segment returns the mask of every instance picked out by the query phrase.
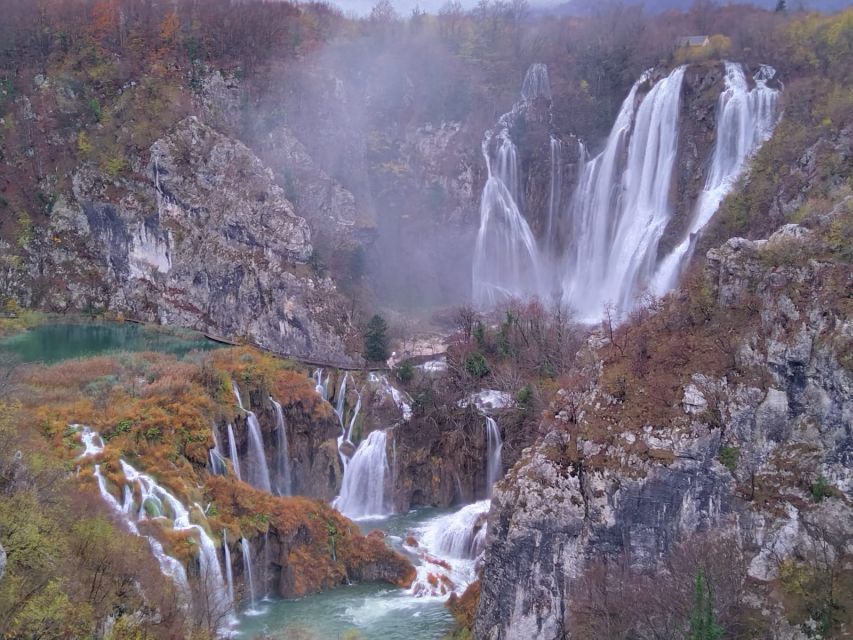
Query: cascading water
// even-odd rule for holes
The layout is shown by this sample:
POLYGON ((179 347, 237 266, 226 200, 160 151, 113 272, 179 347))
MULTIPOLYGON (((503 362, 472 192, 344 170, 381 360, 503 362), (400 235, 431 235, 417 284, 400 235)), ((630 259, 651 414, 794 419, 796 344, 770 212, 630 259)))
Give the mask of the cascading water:
MULTIPOLYGON (((164 518, 170 519, 172 531, 190 531, 198 536, 200 560, 201 584, 207 593, 214 615, 226 619, 232 608, 219 563, 215 545, 203 527, 191 523, 189 512, 180 501, 151 477, 138 471, 124 460, 119 460, 126 482, 121 505, 110 492, 99 465, 95 465, 94 473, 102 498, 121 518, 131 533, 142 537, 137 521, 164 518), (135 493, 139 494, 139 509, 135 509, 135 493)), ((178 588, 183 606, 187 606, 192 598, 186 572, 182 563, 165 553, 163 546, 153 535, 144 536, 160 566, 162 573, 174 581, 178 588)), ((103 439, 90 429, 81 433, 81 439, 86 446, 87 455, 95 455, 103 450, 103 439)))
MULTIPOLYGON (((191 523, 189 511, 178 499, 167 490, 159 485, 151 476, 141 473, 122 459, 120 463, 125 477, 128 483, 135 486, 141 497, 139 520, 146 517, 146 503, 151 500, 168 508, 160 507, 156 517, 171 515, 172 531, 192 531, 198 535, 202 583, 209 594, 214 611, 218 614, 225 615, 231 611, 230 603, 227 598, 227 589, 218 560, 215 544, 203 527, 191 523)), ((129 493, 130 504, 126 501, 126 508, 132 505, 132 494, 129 493)))
POLYGON ((674 287, 700 233, 743 171, 746 161, 770 136, 778 119, 778 91, 768 86, 776 71, 764 65, 754 77, 755 87, 750 89, 742 65, 726 62, 725 86, 717 106, 717 138, 703 190, 680 241, 668 255, 660 257, 659 245, 673 217, 672 194, 678 152, 680 99, 685 67, 679 66, 640 97, 653 74, 646 71, 631 89, 621 108, 602 152, 587 162, 585 149, 579 143, 579 154, 583 167, 567 208, 562 179, 562 147, 559 138, 552 135, 550 188, 541 239, 536 239, 525 217, 518 153, 510 133, 521 115, 527 115, 536 98, 551 98, 545 65, 532 65, 525 78, 521 101, 501 117, 496 128, 487 132, 482 146, 488 175, 481 199, 480 222, 473 263, 473 298, 476 305, 489 307, 509 297, 547 299, 558 293, 582 322, 597 322, 611 303, 617 318, 629 311, 646 290, 661 295, 674 287))
POLYGON ((428 547, 430 551, 444 557, 459 559, 475 559, 482 553, 485 547, 486 519, 490 506, 490 500, 482 500, 465 506, 458 511, 435 519, 423 528, 420 542, 428 547))
POLYGON ((495 420, 491 416, 486 416, 487 464, 487 495, 491 496, 493 485, 502 475, 503 470, 501 453, 503 444, 499 428, 495 420))
POLYGON ((716 139, 710 167, 703 190, 697 201, 690 224, 683 239, 661 262, 656 271, 652 287, 656 294, 661 295, 676 286, 678 276, 691 253, 697 236, 708 223, 725 197, 732 189, 742 173, 748 159, 771 135, 778 119, 778 103, 779 91, 766 85, 775 75, 775 69, 764 64, 754 76, 755 86, 750 90, 742 64, 725 62, 725 88, 718 100, 716 114, 716 139))
POLYGON ((246 420, 248 428, 248 449, 246 474, 248 482, 256 488, 268 493, 272 493, 270 477, 261 428, 255 413, 244 408, 237 383, 232 382, 233 389, 239 408, 246 413, 246 420))
POLYGON ((229 601, 233 610, 234 600, 234 594, 233 571, 230 550, 227 540, 227 530, 223 529, 223 545, 226 574, 226 582, 229 601))
POLYGON ((532 63, 528 69, 522 84, 521 96, 524 101, 531 102, 540 98, 551 101, 551 91, 549 77, 546 64, 540 63, 532 63))
POLYGON ((633 87, 621 108, 604 150, 585 167, 570 207, 572 234, 563 284, 564 299, 577 311, 583 320, 595 320, 602 315, 606 304, 613 302, 619 312, 629 309, 638 290, 648 283, 654 269, 659 241, 672 214, 669 198, 678 142, 678 118, 681 89, 685 68, 681 66, 656 83, 635 109, 637 90, 648 78, 646 73, 633 87))
POLYGON ((516 147, 511 138, 510 128, 516 116, 538 98, 550 100, 550 88, 546 66, 538 62, 529 68, 522 87, 521 100, 513 106, 513 110, 501 117, 495 130, 486 131, 482 145, 482 152, 486 163, 487 177, 481 198, 479 227, 474 254, 472 284, 475 304, 486 306, 512 296, 526 297, 541 290, 542 272, 536 239, 522 212, 519 166, 516 147))
POLYGON ((227 427, 227 431, 229 443, 229 451, 231 460, 235 475, 237 476, 238 480, 242 480, 239 458, 236 442, 233 425, 229 423, 227 427))
POLYGON ((259 612, 256 606, 257 601, 254 580, 252 564, 252 556, 251 547, 249 542, 245 537, 241 539, 241 547, 243 559, 244 571, 244 578, 246 586, 249 590, 250 600, 250 608, 245 612, 250 615, 255 615, 259 612))
POLYGON ((562 155, 562 142, 556 137, 552 135, 550 139, 550 181, 547 223, 545 233, 545 250, 550 257, 555 253, 557 229, 555 225, 558 221, 562 196, 562 174, 563 170, 562 155))
POLYGON ((276 487, 278 495, 285 496, 291 495, 292 489, 292 479, 287 432, 287 424, 284 417, 282 405, 271 397, 270 400, 273 405, 276 416, 277 449, 276 454, 276 473, 277 485, 276 487))
POLYGON ((361 519, 387 516, 391 511, 388 503, 386 481, 389 470, 387 455, 387 430, 378 430, 370 433, 366 440, 362 441, 352 457, 344 473, 340 495, 334 500, 333 505, 340 512, 353 519, 361 519))
POLYGON ((224 475, 227 473, 227 469, 224 457, 219 440, 217 427, 212 427, 212 433, 214 441, 214 447, 209 450, 210 472, 214 475, 224 475))

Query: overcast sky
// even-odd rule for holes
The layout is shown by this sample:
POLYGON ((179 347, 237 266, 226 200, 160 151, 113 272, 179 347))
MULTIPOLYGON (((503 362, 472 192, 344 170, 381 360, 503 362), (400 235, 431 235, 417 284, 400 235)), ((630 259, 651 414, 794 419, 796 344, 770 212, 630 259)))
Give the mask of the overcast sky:
MULTIPOLYGON (((447 0, 391 0, 397 12, 404 16, 408 16, 414 7, 417 6, 426 11, 435 13, 447 0)), ((376 0, 331 0, 331 3, 339 7, 346 12, 354 12, 360 14, 365 14, 369 12, 371 7, 376 3, 376 0)), ((531 5, 536 5, 555 4, 555 2, 548 0, 529 0, 531 5)), ((462 5, 467 8, 471 8, 477 4, 477 0, 461 0, 462 5)))

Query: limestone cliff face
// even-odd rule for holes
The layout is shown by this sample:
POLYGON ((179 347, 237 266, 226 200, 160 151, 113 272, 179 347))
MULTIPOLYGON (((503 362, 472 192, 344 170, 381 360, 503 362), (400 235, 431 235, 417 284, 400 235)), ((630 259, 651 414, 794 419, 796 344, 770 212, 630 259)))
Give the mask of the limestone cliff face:
POLYGON ((54 242, 47 255, 33 256, 32 272, 53 271, 57 285, 32 301, 54 310, 77 309, 106 309, 149 321, 186 326, 233 338, 245 337, 264 347, 296 356, 354 362, 344 349, 342 337, 350 323, 338 300, 333 281, 315 276, 306 263, 312 251, 311 234, 306 221, 295 214, 282 189, 274 184, 271 173, 249 149, 191 117, 179 123, 173 132, 153 144, 147 165, 135 167, 132 178, 112 178, 91 166, 83 166, 74 173, 72 198, 58 202, 50 223, 54 242))
MULTIPOLYGON (((731 368, 761 373, 756 378, 704 374, 700 368, 681 387, 679 404, 665 423, 645 422, 641 415, 635 429, 621 431, 620 421, 594 422, 614 409, 622 414, 631 409, 595 383, 582 393, 561 391, 548 414, 549 435, 525 453, 494 494, 474 637, 496 640, 574 637, 571 604, 579 595, 577 582, 592 561, 624 554, 633 568, 654 572, 673 547, 698 532, 727 531, 738 541, 752 587, 777 580, 783 559, 804 556, 822 543, 820 532, 835 532, 843 542, 834 554, 850 553, 853 516, 848 504, 853 494, 851 465, 853 408, 853 378, 847 353, 853 328, 848 315, 835 304, 839 286, 849 286, 849 271, 836 263, 816 259, 780 260, 780 256, 812 251, 810 232, 791 224, 764 241, 733 239, 709 254, 703 276, 710 302, 725 313, 749 300, 758 319, 731 347, 731 368), (820 476, 830 485, 833 496, 816 502, 808 488, 820 476)), ((774 637, 799 637, 766 597, 759 602, 774 637)), ((593 357, 589 368, 594 381, 602 376, 601 361, 593 357)))

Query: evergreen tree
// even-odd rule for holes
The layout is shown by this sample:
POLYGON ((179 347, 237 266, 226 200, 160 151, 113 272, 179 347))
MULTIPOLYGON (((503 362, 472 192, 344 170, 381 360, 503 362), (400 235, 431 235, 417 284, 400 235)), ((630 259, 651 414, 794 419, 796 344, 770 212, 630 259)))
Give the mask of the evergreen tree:
POLYGON ((787 5, 786 0, 778 0, 776 5, 775 10, 778 13, 783 13, 786 11, 787 5))
POLYGON ((704 571, 700 566, 698 570, 695 583, 694 604, 690 619, 690 626, 687 640, 718 640, 723 637, 723 631, 714 621, 714 598, 711 584, 706 580, 704 571))
POLYGON ((380 315, 376 314, 369 320, 364 336, 364 355, 367 360, 373 362, 378 362, 385 361, 389 357, 388 348, 387 325, 385 321, 380 315))

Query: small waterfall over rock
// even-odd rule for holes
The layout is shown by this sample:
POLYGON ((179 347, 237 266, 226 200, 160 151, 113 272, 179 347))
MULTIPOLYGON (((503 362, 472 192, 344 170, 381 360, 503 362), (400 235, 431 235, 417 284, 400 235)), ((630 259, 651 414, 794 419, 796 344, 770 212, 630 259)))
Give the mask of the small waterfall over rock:
POLYGON ((279 403, 270 396, 270 400, 273 405, 276 416, 276 429, 277 439, 276 462, 276 487, 278 495, 285 496, 291 495, 292 489, 292 479, 287 432, 287 424, 283 413, 283 409, 280 403, 279 403))
POLYGON ((428 547, 431 551, 444 557, 459 559, 475 559, 483 552, 485 545, 486 521, 491 504, 490 500, 482 500, 465 506, 458 511, 437 518, 424 527, 421 542, 428 547))
POLYGON ((227 431, 229 443, 229 452, 234 472, 238 480, 242 480, 238 452, 234 432, 233 425, 229 423, 227 426, 227 431))
POLYGON ((255 413, 244 408, 237 383, 232 382, 233 389, 239 408, 246 413, 246 420, 248 428, 248 452, 246 464, 246 479, 254 487, 268 493, 272 493, 270 477, 261 428, 255 413))
POLYGON ((241 549, 243 558, 244 574, 244 582, 249 591, 250 601, 250 608, 245 612, 250 615, 258 614, 257 603, 252 563, 252 553, 250 543, 244 536, 241 540, 241 549))
POLYGON ((542 63, 532 63, 526 73, 522 85, 521 96, 524 101, 529 102, 542 98, 551 101, 551 90, 547 66, 542 63))
POLYGON ((772 134, 778 119, 778 105, 779 91, 766 85, 775 75, 775 69, 766 65, 762 66, 754 76, 755 86, 750 90, 742 65, 725 61, 725 87, 718 100, 716 114, 716 140, 710 166, 703 190, 696 203, 690 225, 681 241, 661 262, 657 269, 652 286, 655 293, 661 295, 676 286, 678 277, 685 263, 689 258, 698 235, 711 219, 725 197, 735 185, 749 158, 772 134))
POLYGON ((412 416, 411 398, 393 386, 386 375, 381 375, 371 372, 368 377, 369 382, 379 387, 382 393, 391 398, 393 402, 400 410, 404 421, 409 421, 412 416))
POLYGON ((224 456, 222 451, 216 426, 212 427, 212 433, 214 441, 214 447, 209 450, 210 473, 214 475, 226 475, 227 469, 224 456))
POLYGON ((418 555, 420 562, 416 567, 417 576, 410 590, 411 594, 418 597, 444 597, 453 592, 461 594, 469 583, 476 578, 476 565, 484 550, 487 528, 487 518, 490 507, 490 500, 483 500, 466 506, 455 512, 435 518, 413 532, 416 546, 407 546, 409 551, 418 555))
MULTIPOLYGON (((101 496, 125 524, 132 534, 146 538, 163 574, 176 584, 184 607, 189 606, 192 596, 184 565, 175 558, 168 555, 159 540, 152 535, 142 535, 137 524, 139 521, 165 518, 171 522, 171 530, 192 532, 198 538, 200 585, 207 593, 207 599, 213 615, 231 621, 232 604, 220 567, 215 544, 202 526, 191 523, 189 510, 172 494, 148 475, 140 472, 124 460, 119 461, 125 481, 122 504, 110 492, 99 464, 94 465, 94 474, 101 496), (135 502, 137 494, 139 498, 138 509, 135 502)), ((81 440, 87 448, 86 456, 98 454, 103 450, 103 439, 89 428, 81 433, 81 440)), ((203 511, 198 507, 201 517, 205 517, 203 511)))
POLYGON ((312 377, 315 383, 315 390, 324 400, 328 401, 329 398, 328 389, 330 378, 330 374, 323 378, 323 368, 318 368, 313 373, 312 377))
POLYGON ((333 501, 333 506, 344 515, 353 519, 363 519, 371 517, 383 517, 392 513, 388 503, 386 482, 389 474, 389 467, 387 455, 387 430, 378 430, 372 432, 358 447, 345 470, 340 495, 333 501))
POLYGON ((491 496, 494 483, 501 478, 503 474, 502 455, 502 448, 503 444, 499 428, 495 420, 491 416, 486 416, 487 464, 487 495, 491 496))
POLYGON ((224 556, 226 572, 226 582, 229 600, 233 609, 234 601, 234 593, 233 570, 231 562, 231 557, 230 550, 227 539, 227 530, 223 529, 223 540, 222 544, 224 552, 224 556))
POLYGON ((677 151, 680 96, 685 67, 680 66, 654 85, 647 95, 635 107, 637 90, 649 79, 645 73, 632 88, 621 108, 604 150, 585 167, 570 207, 570 216, 573 232, 567 255, 563 288, 564 299, 578 312, 582 320, 593 321, 602 316, 606 304, 613 302, 618 311, 625 311, 633 305, 635 296, 649 281, 655 267, 658 245, 671 216, 670 191, 677 151))

